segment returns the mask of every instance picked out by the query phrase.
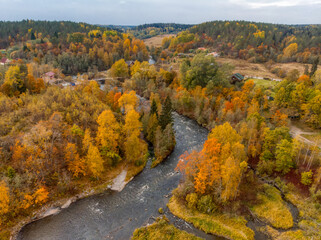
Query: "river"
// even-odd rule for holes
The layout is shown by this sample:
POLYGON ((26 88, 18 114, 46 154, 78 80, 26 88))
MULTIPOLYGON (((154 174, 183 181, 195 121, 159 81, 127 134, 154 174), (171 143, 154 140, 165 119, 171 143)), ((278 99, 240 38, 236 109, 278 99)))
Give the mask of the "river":
MULTIPOLYGON (((149 222, 155 217, 159 216, 158 208, 165 208, 168 201, 168 196, 174 188, 176 188, 182 175, 174 170, 180 158, 179 157, 186 151, 194 149, 200 150, 207 137, 208 131, 200 126, 195 122, 174 112, 173 114, 175 135, 176 139, 176 146, 172 154, 162 163, 155 168, 151 169, 149 163, 142 173, 137 176, 120 192, 107 191, 102 194, 93 196, 83 199, 71 204, 69 208, 62 210, 59 214, 47 217, 29 224, 24 227, 18 235, 18 239, 23 240, 89 240, 112 239, 130 239, 134 230, 149 222)), ((218 239, 212 235, 210 239, 218 239)))

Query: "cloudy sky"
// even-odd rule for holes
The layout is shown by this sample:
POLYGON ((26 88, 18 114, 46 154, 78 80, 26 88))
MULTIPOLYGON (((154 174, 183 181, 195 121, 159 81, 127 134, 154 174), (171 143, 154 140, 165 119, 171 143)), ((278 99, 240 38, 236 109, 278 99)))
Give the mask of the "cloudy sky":
POLYGON ((214 20, 246 20, 263 22, 293 24, 321 24, 321 0, 0 0, 0 20, 20 20, 24 19, 47 20, 68 20, 98 24, 133 25, 148 23, 162 22, 191 23, 191 24, 214 20))

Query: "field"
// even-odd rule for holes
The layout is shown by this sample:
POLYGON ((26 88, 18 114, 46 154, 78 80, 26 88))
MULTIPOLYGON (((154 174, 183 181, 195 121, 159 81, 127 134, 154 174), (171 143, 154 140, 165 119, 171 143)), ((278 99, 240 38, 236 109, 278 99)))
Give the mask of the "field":
POLYGON ((272 89, 280 82, 276 81, 261 79, 256 79, 250 78, 245 80, 248 81, 252 80, 255 84, 257 86, 264 88, 270 88, 272 89))
MULTIPOLYGON (((216 59, 219 64, 228 63, 234 66, 235 66, 234 73, 240 73, 243 75, 251 77, 255 77, 272 78, 277 79, 281 78, 272 73, 270 69, 276 68, 280 68, 287 72, 292 70, 295 69, 299 70, 300 74, 304 74, 304 66, 307 64, 296 63, 280 63, 272 64, 268 69, 265 64, 259 63, 249 63, 248 61, 240 59, 233 59, 220 57, 216 59)), ((311 64, 308 64, 309 65, 309 69, 311 68, 311 64)))
POLYGON ((168 37, 177 36, 174 34, 167 34, 163 35, 160 35, 150 38, 144 40, 145 45, 147 45, 149 47, 153 46, 156 47, 161 47, 163 38, 168 37))

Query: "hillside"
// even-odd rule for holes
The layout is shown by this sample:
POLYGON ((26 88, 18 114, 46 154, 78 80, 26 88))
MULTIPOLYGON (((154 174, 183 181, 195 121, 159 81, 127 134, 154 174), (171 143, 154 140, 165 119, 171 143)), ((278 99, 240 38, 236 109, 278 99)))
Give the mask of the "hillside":
POLYGON ((262 23, 257 23, 241 21, 216 21, 212 22, 208 22, 197 25, 186 31, 180 33, 176 38, 170 39, 166 42, 164 41, 164 47, 170 50, 178 53, 183 52, 187 52, 200 47, 207 47, 220 53, 221 55, 244 59, 253 62, 264 62, 271 60, 278 62, 294 62, 313 63, 316 57, 321 54, 321 25, 285 25, 262 23))

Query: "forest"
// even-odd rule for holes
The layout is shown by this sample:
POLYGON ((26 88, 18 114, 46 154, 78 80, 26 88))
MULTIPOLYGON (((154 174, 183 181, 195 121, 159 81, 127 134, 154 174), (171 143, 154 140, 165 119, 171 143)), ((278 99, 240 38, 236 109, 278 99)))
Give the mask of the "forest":
MULTIPOLYGON (((126 171, 127 182, 148 167, 162 171, 168 163, 167 158, 184 139, 176 139, 174 112, 193 120, 209 132, 201 149, 187 149, 179 158, 174 172, 182 177, 178 186, 168 196, 168 210, 158 209, 158 217, 153 224, 135 229, 132 239, 199 239, 173 226, 165 211, 167 211, 204 232, 229 239, 255 239, 259 236, 269 239, 319 239, 321 224, 321 173, 320 150, 321 97, 320 40, 320 26, 296 26, 241 22, 211 22, 198 25, 186 30, 188 26, 159 24, 137 27, 137 31, 141 33, 150 28, 182 31, 175 37, 164 38, 162 48, 149 48, 135 34, 88 24, 67 22, 26 21, 0 23, 1 57, 12 60, 0 67, 0 239, 8 239, 45 208, 61 200, 88 192, 95 194, 104 192, 122 171, 126 171), (234 67, 228 63, 220 64, 215 56, 196 49, 200 47, 207 47, 231 58, 244 58, 251 62, 273 61, 278 62, 297 61, 312 64, 302 73, 295 69, 286 72, 282 80, 273 84, 260 85, 251 78, 234 83, 231 79, 234 67), (69 82, 67 86, 58 82, 52 83, 44 77, 47 72, 53 72, 57 77, 69 82), (100 73, 106 80, 104 86, 89 77, 100 73), (310 130, 311 134, 293 132, 293 126, 310 130), (178 53, 194 53, 178 59, 178 53), (157 61, 154 65, 148 62, 150 55, 157 61)), ((154 34, 163 34, 162 30, 154 34)))
POLYGON ((320 55, 321 29, 321 25, 284 25, 238 21, 215 21, 213 22, 208 22, 193 26, 189 29, 178 34, 178 36, 169 38, 163 40, 163 49, 167 49, 172 53, 185 53, 202 48, 208 48, 219 53, 223 56, 248 60, 250 62, 259 63, 266 62, 271 60, 275 62, 292 62, 311 63, 320 55))

